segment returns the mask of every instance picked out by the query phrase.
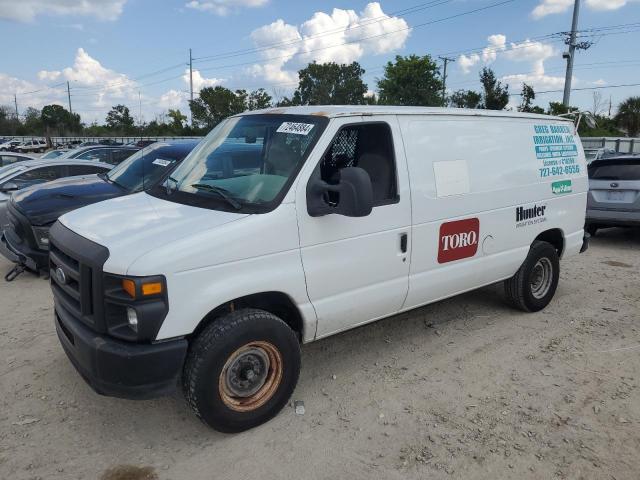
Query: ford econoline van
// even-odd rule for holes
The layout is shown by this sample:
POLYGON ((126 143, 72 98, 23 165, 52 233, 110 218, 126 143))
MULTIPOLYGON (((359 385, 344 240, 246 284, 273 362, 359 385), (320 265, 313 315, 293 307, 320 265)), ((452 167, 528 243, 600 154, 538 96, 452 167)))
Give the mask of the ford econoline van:
POLYGON ((531 312, 543 309, 553 298, 559 279, 559 261, 586 249, 584 226, 588 182, 583 150, 570 120, 550 116, 477 110, 400 107, 333 106, 277 108, 237 115, 220 123, 161 184, 148 191, 91 205, 64 215, 50 230, 50 272, 55 304, 55 324, 61 344, 77 370, 98 393, 127 398, 148 398, 169 392, 181 384, 189 404, 202 420, 219 431, 238 432, 267 421, 283 408, 295 388, 300 370, 300 345, 495 282, 504 282, 507 299, 517 308, 531 312))

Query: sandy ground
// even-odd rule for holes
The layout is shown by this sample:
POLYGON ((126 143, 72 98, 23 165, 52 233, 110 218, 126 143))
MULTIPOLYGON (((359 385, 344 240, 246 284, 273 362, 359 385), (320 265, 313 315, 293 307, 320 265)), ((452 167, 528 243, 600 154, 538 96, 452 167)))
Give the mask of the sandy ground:
MULTIPOLYGON (((543 312, 525 315, 504 305, 501 288, 493 286, 367 326, 304 347, 301 380, 292 399, 305 401, 306 413, 298 416, 291 405, 268 424, 239 435, 225 435, 209 430, 193 416, 180 395, 153 401, 137 402, 101 397, 93 393, 71 366, 58 343, 52 324, 52 301, 47 282, 25 274, 10 284, 0 284, 0 479, 231 479, 264 478, 343 479, 505 478, 636 479, 640 477, 640 409, 638 379, 640 364, 640 231, 601 230, 587 253, 562 263, 561 285, 552 304, 543 312), (144 468, 126 470, 123 464, 144 468)), ((4 273, 10 265, 0 259, 0 271, 4 273)))

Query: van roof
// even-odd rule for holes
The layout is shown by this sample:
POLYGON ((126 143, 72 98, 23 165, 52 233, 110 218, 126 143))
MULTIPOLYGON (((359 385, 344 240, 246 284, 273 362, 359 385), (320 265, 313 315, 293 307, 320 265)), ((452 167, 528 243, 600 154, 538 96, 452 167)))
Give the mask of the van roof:
POLYGON ((464 116, 496 117, 537 119, 547 121, 551 120, 556 121, 572 122, 572 119, 541 114, 525 113, 501 110, 468 109, 456 108, 428 107, 402 106, 356 105, 332 105, 328 106, 311 106, 277 107, 243 113, 242 115, 253 114, 271 114, 314 115, 332 118, 337 117, 371 115, 439 115, 464 116))

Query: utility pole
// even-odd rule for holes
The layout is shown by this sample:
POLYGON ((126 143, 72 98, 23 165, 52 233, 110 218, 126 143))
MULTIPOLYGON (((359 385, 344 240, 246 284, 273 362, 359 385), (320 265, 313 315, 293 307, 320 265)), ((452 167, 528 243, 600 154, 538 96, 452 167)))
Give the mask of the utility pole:
POLYGON ((189 60, 190 80, 190 99, 192 103, 193 101, 193 75, 192 60, 193 62, 192 54, 192 50, 190 47, 189 52, 189 60))
POLYGON ((193 75, 192 60, 193 62, 192 54, 192 50, 190 47, 189 52, 189 61, 190 83, 190 99, 191 103, 189 104, 190 108, 191 123, 193 127, 193 118, 191 110, 191 105, 193 101, 193 75))
POLYGON ((17 96, 18 95, 14 94, 15 111, 16 119, 17 121, 19 118, 18 107, 17 100, 17 96))
POLYGON ((68 99, 69 111, 71 115, 72 113, 71 100, 70 89, 70 85, 68 80, 67 83, 68 99))
POLYGON ((442 98, 443 106, 445 106, 446 98, 446 88, 447 70, 447 66, 448 62, 453 62, 457 61, 453 58, 440 56, 439 58, 443 61, 444 64, 443 69, 443 79, 442 94, 442 98))
POLYGON ((141 105, 141 93, 139 89, 138 93, 139 101, 139 115, 138 122, 141 127, 142 124, 141 105))
POLYGON ((576 34, 580 5, 580 0, 574 0, 574 4, 572 24, 568 45, 569 45, 569 50, 562 55, 567 61, 566 74, 565 79, 563 99, 563 105, 569 108, 571 88, 573 67, 575 50, 576 50, 576 34))

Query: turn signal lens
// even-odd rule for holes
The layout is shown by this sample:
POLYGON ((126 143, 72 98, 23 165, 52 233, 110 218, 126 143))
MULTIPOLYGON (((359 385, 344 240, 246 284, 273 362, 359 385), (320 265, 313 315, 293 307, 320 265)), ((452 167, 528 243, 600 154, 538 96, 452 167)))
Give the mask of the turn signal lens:
POLYGON ((158 282, 154 282, 152 283, 148 283, 142 284, 142 294, 143 296, 159 294, 162 293, 162 283, 158 282))
POLYGON ((132 298, 136 298, 136 290, 134 281, 129 279, 123 279, 122 282, 122 287, 132 298))

